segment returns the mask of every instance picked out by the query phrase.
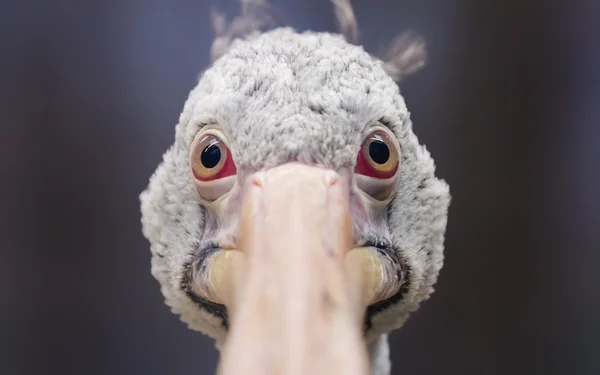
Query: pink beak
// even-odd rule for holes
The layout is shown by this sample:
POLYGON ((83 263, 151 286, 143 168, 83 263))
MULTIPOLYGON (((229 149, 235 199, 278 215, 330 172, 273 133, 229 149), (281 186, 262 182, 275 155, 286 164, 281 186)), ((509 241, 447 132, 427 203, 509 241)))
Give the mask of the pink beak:
POLYGON ((367 304, 372 299, 374 291, 381 286, 380 265, 360 249, 352 249, 352 224, 348 205, 349 188, 347 182, 334 171, 293 163, 257 173, 252 178, 246 192, 240 227, 239 250, 224 251, 234 275, 226 284, 215 281, 215 288, 228 308, 231 324, 219 369, 220 375, 307 375, 365 375, 369 373, 365 343, 362 336, 363 319, 367 304))

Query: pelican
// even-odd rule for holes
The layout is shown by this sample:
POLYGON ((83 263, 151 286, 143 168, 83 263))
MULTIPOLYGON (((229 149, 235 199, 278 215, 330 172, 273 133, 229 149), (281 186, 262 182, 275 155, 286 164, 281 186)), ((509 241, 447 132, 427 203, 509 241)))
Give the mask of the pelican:
POLYGON ((374 57, 355 43, 359 30, 349 0, 332 0, 341 33, 298 32, 288 27, 270 28, 275 14, 264 0, 242 0, 242 15, 229 22, 216 11, 212 17, 217 36, 211 49, 212 65, 204 71, 187 99, 175 130, 175 139, 140 197, 143 232, 152 250, 152 274, 158 281, 167 304, 189 327, 213 338, 221 354, 217 372, 222 375, 296 374, 385 375, 391 371, 387 333, 399 328, 431 293, 443 263, 443 247, 450 197, 448 184, 436 177, 434 161, 413 132, 411 118, 396 82, 424 64, 424 49, 422 39, 406 35, 394 40, 384 58, 374 57))

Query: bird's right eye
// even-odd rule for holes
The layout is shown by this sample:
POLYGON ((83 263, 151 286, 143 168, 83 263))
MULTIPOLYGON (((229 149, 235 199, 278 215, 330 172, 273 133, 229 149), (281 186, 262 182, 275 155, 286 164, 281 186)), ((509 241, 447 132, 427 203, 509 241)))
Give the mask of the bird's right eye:
POLYGON ((379 126, 375 126, 370 129, 370 132, 364 140, 362 145, 358 153, 354 172, 355 174, 357 185, 361 190, 377 200, 384 201, 388 200, 393 194, 399 171, 401 155, 400 147, 396 138, 389 130, 379 126))
POLYGON ((398 170, 400 158, 400 153, 399 149, 395 144, 393 140, 393 136, 382 130, 375 130, 366 138, 357 157, 355 172, 359 174, 378 179, 386 179, 394 176, 398 170))
POLYGON ((198 137, 192 145, 191 160, 192 171, 195 178, 200 181, 211 181, 237 174, 235 164, 232 159, 230 151, 225 144, 217 135, 211 134, 205 134, 198 137))

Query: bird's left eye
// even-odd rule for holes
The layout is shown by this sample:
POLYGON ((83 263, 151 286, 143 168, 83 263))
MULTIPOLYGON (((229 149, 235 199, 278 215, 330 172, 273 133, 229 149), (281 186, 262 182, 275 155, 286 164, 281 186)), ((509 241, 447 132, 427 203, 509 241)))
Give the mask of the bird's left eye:
POLYGON ((237 172, 229 150, 225 144, 218 136, 211 134, 205 134, 197 138, 192 145, 191 160, 191 165, 193 174, 196 179, 202 181, 209 181, 218 179, 233 175, 237 172))
POLYGON ((400 151, 396 145, 392 140, 392 136, 381 130, 375 130, 369 134, 365 140, 357 157, 355 172, 362 175, 379 179, 386 179, 394 176, 399 166, 399 155, 400 151))

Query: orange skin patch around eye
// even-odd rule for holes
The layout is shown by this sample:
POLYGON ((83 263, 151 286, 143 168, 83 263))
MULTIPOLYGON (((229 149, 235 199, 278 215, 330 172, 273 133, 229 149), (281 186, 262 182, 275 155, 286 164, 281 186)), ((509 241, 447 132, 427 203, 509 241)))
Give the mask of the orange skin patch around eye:
POLYGON ((191 165, 193 174, 196 179, 202 181, 209 181, 222 178, 236 174, 236 168, 228 148, 217 136, 211 134, 207 134, 194 143, 191 155, 191 165), (218 163, 213 168, 208 168, 202 163, 201 156, 205 149, 210 146, 219 148, 221 157, 218 163))
POLYGON ((357 156, 357 163, 355 168, 355 172, 365 176, 382 179, 393 177, 396 173, 399 167, 399 151, 386 133, 382 131, 375 131, 369 135, 363 144, 357 156), (386 144, 389 150, 389 158, 384 164, 379 164, 372 160, 369 154, 369 147, 373 141, 380 141, 386 144))

